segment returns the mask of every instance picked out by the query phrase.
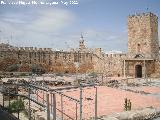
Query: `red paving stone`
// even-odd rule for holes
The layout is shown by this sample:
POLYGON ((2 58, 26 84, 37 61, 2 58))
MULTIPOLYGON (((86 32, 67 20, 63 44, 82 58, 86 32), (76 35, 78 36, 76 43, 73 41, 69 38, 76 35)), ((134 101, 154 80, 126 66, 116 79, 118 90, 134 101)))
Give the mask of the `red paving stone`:
MULTIPOLYGON (((107 115, 117 112, 119 112, 123 111, 124 107, 124 99, 127 98, 131 100, 132 104, 132 109, 136 109, 148 107, 152 106, 158 108, 160 108, 160 99, 157 99, 153 97, 130 92, 113 88, 105 87, 98 87, 98 116, 107 115)), ((94 110, 95 104, 94 105, 95 96, 95 90, 94 88, 90 89, 85 89, 87 88, 83 89, 83 118, 86 118, 93 117, 95 109, 94 110), (94 100, 89 100, 86 98, 90 98, 94 100)), ((68 115, 75 119, 76 115, 76 103, 71 100, 70 100, 67 98, 63 97, 63 107, 64 107, 63 111, 68 115)), ((77 91, 67 92, 64 91, 63 93, 76 99, 79 99, 80 93, 78 89, 77 91)), ((61 96, 56 94, 57 106, 58 109, 61 109, 61 96)), ((148 90, 154 92, 159 92, 160 90, 160 88, 151 88, 151 89, 144 87, 143 89, 147 91, 148 90)), ((78 106, 78 110, 77 111, 79 117, 79 104, 78 106)), ((60 116, 61 114, 58 112, 56 113, 60 116)), ((40 96, 42 96, 42 93, 39 93, 40 96)), ((66 117, 63 118, 67 119, 66 117)))

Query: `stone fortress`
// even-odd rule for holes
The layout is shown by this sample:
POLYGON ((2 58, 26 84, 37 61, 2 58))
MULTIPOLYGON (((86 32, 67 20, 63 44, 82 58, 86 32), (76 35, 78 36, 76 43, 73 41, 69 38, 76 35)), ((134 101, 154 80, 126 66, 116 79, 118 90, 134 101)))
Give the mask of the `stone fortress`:
POLYGON ((149 13, 145 13, 128 16, 128 52, 119 54, 106 54, 102 52, 101 48, 90 49, 85 46, 83 37, 82 35, 79 44, 79 49, 72 49, 69 51, 53 51, 49 48, 39 48, 39 49, 31 47, 14 47, 8 44, 0 43, 0 71, 5 71, 14 72, 12 71, 29 72, 35 70, 44 70, 45 72, 68 73, 73 73, 77 72, 82 73, 94 72, 103 74, 107 76, 136 77, 140 78, 143 77, 160 77, 160 50, 158 36, 158 17, 150 12, 149 13))
POLYGON ((64 50, 56 51, 52 51, 51 48, 43 48, 23 47, 15 47, 8 44, 1 43, 0 46, 0 71, 11 72, 16 72, 14 71, 23 72, 32 72, 33 70, 37 70, 37 69, 41 71, 41 70, 47 72, 66 73, 72 73, 79 72, 83 73, 90 72, 94 70, 93 65, 94 53, 96 52, 100 52, 101 49, 88 49, 84 44, 83 36, 81 36, 81 38, 79 42, 79 48, 77 49, 72 49, 69 51, 62 51, 64 50), (76 64, 78 65, 77 67, 76 69, 76 64))

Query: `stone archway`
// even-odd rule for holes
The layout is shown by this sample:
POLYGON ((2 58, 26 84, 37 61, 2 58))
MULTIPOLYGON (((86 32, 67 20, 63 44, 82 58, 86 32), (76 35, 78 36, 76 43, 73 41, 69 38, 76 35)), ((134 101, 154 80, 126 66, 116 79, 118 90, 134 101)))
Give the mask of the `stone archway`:
POLYGON ((135 68, 135 77, 138 78, 142 78, 142 65, 136 65, 135 68))

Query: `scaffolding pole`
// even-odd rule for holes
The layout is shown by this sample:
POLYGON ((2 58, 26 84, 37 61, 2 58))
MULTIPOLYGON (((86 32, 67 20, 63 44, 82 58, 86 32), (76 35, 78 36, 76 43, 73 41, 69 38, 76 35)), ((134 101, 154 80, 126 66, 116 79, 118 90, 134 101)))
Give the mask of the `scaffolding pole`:
POLYGON ((80 83, 80 120, 82 120, 82 98, 83 100, 82 95, 82 88, 80 83))
POLYGON ((53 96, 53 120, 56 120, 56 98, 55 94, 51 95, 53 96))
POLYGON ((63 120, 63 96, 61 94, 61 119, 63 120))
POLYGON ((97 87, 95 87, 96 91, 95 98, 95 120, 97 120, 97 87))
POLYGON ((49 98, 49 94, 47 92, 46 96, 47 106, 47 120, 50 120, 50 111, 49 98))
POLYGON ((50 93, 51 104, 50 111, 51 109, 51 113, 53 113, 53 107, 52 109, 53 105, 53 100, 52 93, 50 93))
POLYGON ((77 120, 77 111, 78 107, 77 106, 77 102, 76 105, 76 120, 77 120))
POLYGON ((28 89, 28 94, 29 102, 28 115, 29 120, 31 120, 31 112, 30 108, 31 110, 30 105, 30 86, 28 89))

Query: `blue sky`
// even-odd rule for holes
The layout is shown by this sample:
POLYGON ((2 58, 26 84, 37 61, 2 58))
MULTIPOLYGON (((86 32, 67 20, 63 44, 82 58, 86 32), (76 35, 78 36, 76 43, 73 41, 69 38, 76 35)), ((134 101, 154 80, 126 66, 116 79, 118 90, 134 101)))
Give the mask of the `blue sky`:
MULTIPOLYGON (((132 14, 146 12, 152 12, 159 16, 160 16, 160 0, 78 0, 78 5, 65 5, 61 4, 49 6, 47 5, 38 5, 40 6, 32 5, 25 5, 27 6, 19 5, 10 5, 8 4, 4 5, 0 4, 0 38, 1 42, 6 42, 8 41, 12 44, 16 46, 24 46, 43 47, 47 47, 55 49, 65 49, 78 47, 78 42, 80 38, 80 34, 83 33, 86 44, 89 47, 94 47, 92 48, 101 47, 105 51, 117 50, 118 51, 127 51, 127 16, 132 14), (10 38, 12 33, 12 39, 10 38)), ((56 1, 60 3, 61 1, 65 2, 70 0, 34 0, 40 2, 51 2, 56 1)), ((31 0, 21 0, 26 2, 31 0)), ((7 0, 3 0, 4 2, 7 0)), ((11 1, 17 1, 13 0, 11 1)))

